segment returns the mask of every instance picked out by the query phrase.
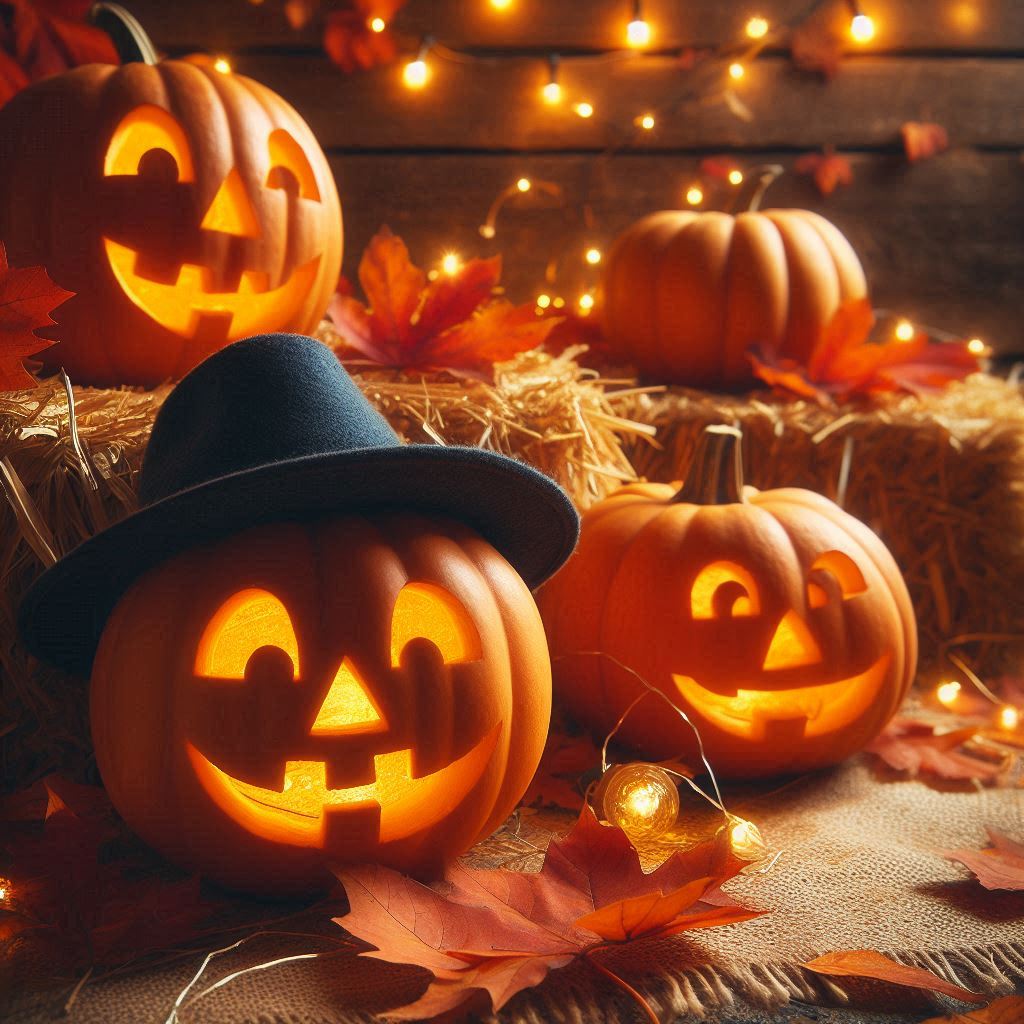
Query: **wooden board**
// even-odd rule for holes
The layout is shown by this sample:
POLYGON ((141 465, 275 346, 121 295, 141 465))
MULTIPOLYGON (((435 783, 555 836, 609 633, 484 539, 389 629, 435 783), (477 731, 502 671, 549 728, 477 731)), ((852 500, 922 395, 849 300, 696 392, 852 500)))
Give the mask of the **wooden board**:
MULTIPOLYGON (((510 156, 411 155, 351 156, 331 158, 341 191, 346 227, 345 272, 354 277, 362 249, 382 222, 405 238, 417 263, 434 267, 449 248, 465 257, 502 252, 509 296, 521 302, 543 291, 574 301, 599 275, 582 261, 589 244, 606 249, 613 236, 642 214, 677 204, 682 186, 694 178, 697 160, 626 154, 607 161, 579 156, 516 157, 510 156), (495 195, 523 174, 557 183, 565 189, 566 207, 535 189, 512 199, 499 214, 497 238, 485 242, 478 230, 495 195), (545 282, 545 264, 558 258, 560 286, 545 282), (593 226, 583 224, 588 202, 593 226)), ((893 308, 919 322, 982 337, 1002 351, 1024 349, 1016 313, 1020 300, 1020 240, 1024 235, 1024 209, 1018 201, 1021 170, 1016 156, 958 151, 912 167, 884 155, 863 154, 853 158, 856 185, 823 200, 805 178, 786 174, 769 192, 770 206, 794 205, 818 210, 842 228, 863 258, 876 306, 893 308)), ((765 153, 763 159, 790 161, 789 155, 765 153)))
MULTIPOLYGON (((451 46, 513 50, 599 50, 621 48, 630 14, 630 0, 513 0, 505 12, 495 11, 486 0, 410 0, 394 19, 395 30, 414 39, 428 33, 451 46)), ((1010 53, 1024 51, 1024 6, 1014 0, 866 0, 862 6, 876 20, 876 39, 861 51, 954 51, 1010 53)), ((165 0, 126 0, 125 5, 139 18, 159 45, 169 50, 212 49, 235 53, 257 47, 319 47, 323 19, 317 16, 301 31, 290 29, 280 0, 170 3, 165 0)), ((644 13, 654 31, 651 47, 665 50, 745 41, 744 26, 749 15, 757 12, 779 26, 807 7, 797 0, 762 0, 756 4, 702 0, 645 0, 644 13)), ((826 14, 843 26, 849 17, 842 0, 834 0, 826 5, 826 14)))

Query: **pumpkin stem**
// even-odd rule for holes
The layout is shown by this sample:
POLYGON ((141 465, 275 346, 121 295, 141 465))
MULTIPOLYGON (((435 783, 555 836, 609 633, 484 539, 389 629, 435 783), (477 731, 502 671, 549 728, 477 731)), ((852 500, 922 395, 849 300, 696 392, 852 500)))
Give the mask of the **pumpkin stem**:
POLYGON ((743 475, 740 444, 743 434, 738 428, 724 425, 705 426, 681 489, 672 497, 672 503, 683 503, 703 505, 729 504, 742 502, 743 475))
POLYGON ((158 56, 154 45, 138 20, 118 3, 101 2, 94 5, 89 12, 89 21, 109 36, 122 63, 142 62, 151 65, 158 63, 158 56))
POLYGON ((747 204, 747 212, 758 212, 766 190, 785 172, 783 166, 778 164, 763 165, 757 169, 757 184, 747 204))

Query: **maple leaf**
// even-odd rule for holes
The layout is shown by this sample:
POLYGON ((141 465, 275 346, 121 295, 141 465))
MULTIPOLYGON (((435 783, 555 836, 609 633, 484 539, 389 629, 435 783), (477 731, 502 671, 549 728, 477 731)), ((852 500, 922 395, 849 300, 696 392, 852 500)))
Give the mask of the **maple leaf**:
POLYGON ((0 391, 35 387, 36 381, 24 368, 21 360, 52 345, 52 341, 41 338, 34 333, 37 329, 52 325, 56 322, 48 314, 73 295, 52 282, 42 267, 12 268, 8 266, 4 247, 0 242, 0 391))
POLYGON ((900 127, 906 156, 911 163, 932 157, 946 150, 950 144, 945 127, 937 123, 908 121, 900 127))
POLYGON ((540 873, 469 869, 457 863, 448 867, 443 880, 431 888, 380 866, 338 868, 350 905, 350 913, 335 923, 376 948, 360 955, 393 963, 415 964, 429 969, 435 976, 423 996, 411 1004, 386 1011, 389 1018, 419 1020, 452 1010, 484 994, 496 1012, 516 993, 540 983, 550 971, 612 945, 748 920, 762 913, 739 905, 719 891, 721 885, 745 866, 732 854, 727 832, 688 851, 677 853, 649 875, 643 873, 637 853, 620 829, 601 824, 587 804, 569 835, 550 844, 540 873))
POLYGON ((961 863, 974 873, 979 883, 987 889, 994 889, 1024 891, 1024 843, 1015 841, 990 827, 986 830, 993 847, 983 850, 962 849, 942 852, 947 859, 961 863))
POLYGON ((537 770, 521 802, 525 805, 542 804, 577 811, 584 800, 577 784, 582 776, 600 763, 600 753, 592 738, 588 735, 568 735, 553 728, 550 733, 537 770))
POLYGON ((957 1012, 946 1016, 930 1018, 921 1024, 1020 1024, 1024 1019, 1024 995, 1010 995, 997 999, 986 1007, 971 1010, 965 1013, 957 1012))
POLYGON ((821 74, 826 79, 832 79, 839 71, 844 51, 843 39, 832 26, 816 19, 810 19, 797 26, 790 35, 790 53, 792 62, 799 70, 821 74))
POLYGON ((386 366, 425 371, 442 370, 483 379, 493 374, 493 365, 542 344, 561 320, 537 316, 531 303, 517 307, 503 299, 491 299, 501 273, 500 257, 470 260, 429 282, 426 273, 412 263, 405 243, 385 227, 371 240, 360 261, 358 276, 368 306, 348 294, 335 293, 327 312, 347 346, 373 362, 386 366))
POLYGON ((853 170, 848 158, 831 150, 827 149, 821 153, 810 153, 800 156, 794 163, 794 170, 798 173, 810 175, 822 196, 830 196, 839 185, 849 186, 854 180, 853 170))
POLYGON ((982 1002, 985 997, 946 980, 924 968, 905 966, 873 950, 851 950, 828 953, 803 964, 803 967, 817 973, 833 976, 849 976, 877 980, 903 986, 938 992, 965 1002, 982 1002))
POLYGON ((881 734, 866 747, 867 751, 877 756, 894 769, 912 774, 926 773, 950 780, 994 780, 1004 771, 1004 761, 991 760, 965 747, 977 734, 976 728, 964 728, 937 734, 931 725, 911 719, 898 717, 891 722, 881 734))

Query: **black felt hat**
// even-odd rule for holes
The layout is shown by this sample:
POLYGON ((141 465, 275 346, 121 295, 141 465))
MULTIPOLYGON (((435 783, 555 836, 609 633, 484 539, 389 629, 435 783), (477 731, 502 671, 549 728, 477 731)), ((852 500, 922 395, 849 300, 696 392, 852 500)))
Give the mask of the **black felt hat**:
POLYGON ((369 403, 328 347, 301 335, 273 334, 250 338, 223 349, 193 370, 168 396, 155 421, 139 480, 140 510, 71 551, 37 580, 21 603, 19 627, 26 645, 37 656, 78 674, 88 674, 103 627, 121 594, 150 568, 184 550, 260 523, 405 507, 464 521, 491 542, 533 587, 551 575, 571 553, 578 535, 578 516, 563 490, 542 473, 503 455, 474 448, 423 444, 403 445, 383 417, 369 403))

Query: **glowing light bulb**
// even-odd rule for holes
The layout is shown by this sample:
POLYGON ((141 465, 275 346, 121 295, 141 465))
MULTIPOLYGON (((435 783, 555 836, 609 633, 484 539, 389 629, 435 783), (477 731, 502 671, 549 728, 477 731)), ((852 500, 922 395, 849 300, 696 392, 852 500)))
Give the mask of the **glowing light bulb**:
POLYGON ((687 203, 693 206, 699 205, 703 202, 704 196, 703 190, 698 185, 693 185, 688 188, 685 195, 687 203))
POLYGON ((429 69, 426 62, 420 57, 407 63, 404 68, 403 73, 403 79, 407 87, 414 89, 420 89, 425 85, 429 77, 429 69))
POLYGON ((588 102, 584 101, 576 104, 574 108, 575 111, 578 116, 585 119, 590 118, 594 112, 593 106, 588 102))
POLYGON ((532 183, 529 178, 522 177, 517 180, 516 185, 519 192, 524 193, 528 192, 532 187, 532 183))
POLYGON ((7 900, 8 890, 6 884, 0 882, 0 902, 7 900))
POLYGON ((939 685, 936 690, 936 696, 940 703, 947 707, 952 706, 955 702, 960 694, 962 687, 960 681, 948 681, 939 685))
POLYGON ((967 343, 967 348, 970 353, 976 356, 985 356, 988 352, 988 347, 982 339, 976 337, 970 339, 967 343))
POLYGON ((1007 731, 1015 731, 1018 727, 1020 723, 1020 714, 1018 709, 1012 706, 1006 705, 1001 708, 999 712, 999 724, 1001 728, 1007 731))
POLYGON ((677 788, 668 773, 658 766, 644 763, 611 766, 603 776, 595 794, 595 802, 602 817, 611 824, 616 825, 633 841, 656 839, 670 830, 676 823, 679 813, 679 800, 677 788))
POLYGON ((729 837, 733 852, 741 859, 753 863, 760 862, 766 860, 769 854, 769 849, 757 825, 750 821, 730 814, 728 818, 729 837))
POLYGON ((600 263, 602 258, 602 254, 600 250, 594 247, 586 249, 584 256, 586 262, 591 265, 596 265, 600 263))
POLYGON ((581 311, 585 314, 589 313, 593 309, 595 302, 594 296, 589 293, 583 293, 578 300, 578 305, 581 311))
POLYGON ((641 18, 635 18, 627 25, 627 44, 633 48, 643 48, 650 44, 651 37, 651 27, 649 23, 641 18))
POLYGON ((541 309, 546 309, 550 307, 552 303, 552 298, 548 295, 543 293, 537 296, 536 303, 537 307, 541 309))
POLYGON ((500 11, 505 11, 511 7, 512 0, 489 0, 491 8, 500 11))
POLYGON ((232 66, 226 58, 222 57, 218 57, 213 63, 214 70, 222 74, 229 74, 232 70, 232 66))
POLYGON ((728 179, 729 183, 735 186, 742 184, 744 177, 743 173, 738 169, 733 169, 728 174, 728 179))
POLYGON ((864 43, 871 41, 875 35, 875 26, 872 18, 862 13, 857 13, 852 19, 850 25, 850 33, 851 37, 855 42, 864 43))
POLYGON ((747 22, 745 28, 746 35, 752 39, 758 39, 762 38, 767 34, 769 27, 769 23, 764 17, 758 16, 753 16, 747 22))
POLYGON ((443 256, 441 262, 442 271, 449 276, 455 275, 461 267, 461 261, 458 255, 453 252, 446 252, 443 256))
POLYGON ((555 105, 561 102, 562 98, 562 89, 560 85, 557 81, 552 80, 545 84, 542 89, 542 95, 544 102, 550 105, 555 105))
POLYGON ((730 77, 735 81, 741 80, 745 75, 745 69, 742 63, 734 62, 729 65, 728 72, 730 77))
POLYGON ((640 127, 648 131, 652 130, 655 126, 655 118, 650 114, 646 114, 637 117, 634 122, 636 126, 640 127))
POLYGON ((913 339, 915 334, 915 330, 914 325, 908 320, 902 319, 895 324, 894 334, 897 339, 901 341, 909 341, 913 339))
POLYGON ((559 309, 564 308, 565 304, 564 298, 560 296, 556 296, 552 301, 553 308, 559 309))
POLYGON ((369 28, 375 33, 380 33, 384 31, 386 27, 386 23, 384 19, 378 16, 377 16, 370 19, 368 23, 369 28))

